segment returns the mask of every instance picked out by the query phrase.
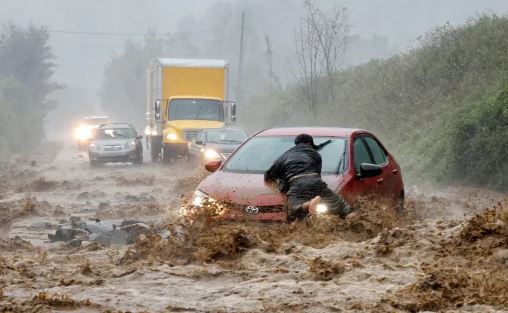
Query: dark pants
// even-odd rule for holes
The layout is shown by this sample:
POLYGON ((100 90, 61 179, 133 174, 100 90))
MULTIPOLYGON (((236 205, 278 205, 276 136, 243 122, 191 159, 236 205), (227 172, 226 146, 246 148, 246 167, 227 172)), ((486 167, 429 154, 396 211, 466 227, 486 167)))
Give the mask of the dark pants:
POLYGON ((327 184, 318 176, 307 176, 305 177, 298 178, 291 182, 287 193, 288 211, 288 220, 292 221, 298 218, 305 218, 308 214, 308 210, 302 208, 303 203, 310 201, 313 197, 320 196, 321 198, 321 203, 327 205, 329 213, 344 217, 352 211, 351 207, 337 194, 327 187, 327 184))

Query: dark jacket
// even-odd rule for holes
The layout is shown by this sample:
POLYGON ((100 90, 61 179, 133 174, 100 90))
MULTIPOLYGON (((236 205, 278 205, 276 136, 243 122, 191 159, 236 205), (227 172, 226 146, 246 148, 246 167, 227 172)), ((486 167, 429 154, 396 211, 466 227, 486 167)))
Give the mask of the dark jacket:
POLYGON ((291 177, 292 178, 298 175, 314 173, 320 175, 322 167, 322 159, 319 153, 311 145, 305 144, 298 144, 281 155, 265 173, 264 177, 265 181, 273 181, 277 182, 280 191, 286 194, 289 189, 291 177))

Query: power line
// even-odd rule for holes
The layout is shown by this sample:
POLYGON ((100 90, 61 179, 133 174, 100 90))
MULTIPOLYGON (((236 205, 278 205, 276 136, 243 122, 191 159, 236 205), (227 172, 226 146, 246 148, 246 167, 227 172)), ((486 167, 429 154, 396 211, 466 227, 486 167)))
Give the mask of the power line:
MULTIPOLYGON (((148 34, 148 33, 113 32, 102 32, 82 31, 78 31, 56 30, 48 30, 49 33, 65 34, 80 35, 108 36, 144 36, 148 34)), ((155 35, 191 35, 195 34, 214 33, 224 33, 224 31, 196 31, 192 32, 175 32, 173 33, 169 32, 159 33, 155 33, 155 35)), ((232 30, 235 31, 239 29, 229 29, 230 32, 232 30)))

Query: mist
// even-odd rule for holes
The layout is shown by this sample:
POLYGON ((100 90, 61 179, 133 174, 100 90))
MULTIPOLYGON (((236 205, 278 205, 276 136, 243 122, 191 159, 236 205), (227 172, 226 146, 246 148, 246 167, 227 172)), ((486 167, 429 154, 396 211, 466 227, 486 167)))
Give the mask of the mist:
MULTIPOLYGON (((74 1, 56 0, 40 1, 32 0, 9 1, 3 0, 0 12, 0 21, 5 23, 10 21, 22 26, 37 25, 46 27, 50 34, 50 42, 57 64, 54 80, 65 87, 51 96, 58 99, 58 106, 49 113, 46 124, 49 133, 58 134, 58 120, 61 116, 67 119, 103 113, 99 95, 105 66, 114 56, 122 53, 126 41, 141 42, 147 31, 151 30, 161 37, 172 36, 195 50, 189 54, 189 48, 173 51, 171 57, 183 57, 222 58, 229 59, 231 65, 232 83, 237 78, 241 13, 246 12, 244 75, 246 94, 256 94, 263 91, 266 71, 264 36, 268 36, 272 45, 274 70, 285 86, 291 79, 291 69, 289 65, 294 59, 294 34, 301 14, 302 2, 289 0, 272 2, 258 1, 224 1, 206 0, 197 2, 116 0, 106 1, 74 1)), ((337 2, 322 0, 315 3, 325 9, 340 4, 348 8, 353 40, 348 50, 344 66, 365 62, 370 59, 387 57, 411 47, 416 39, 431 28, 448 23, 457 25, 482 12, 507 13, 508 3, 502 0, 478 1, 462 1, 458 0, 414 2, 396 0, 379 2, 374 0, 337 2)))

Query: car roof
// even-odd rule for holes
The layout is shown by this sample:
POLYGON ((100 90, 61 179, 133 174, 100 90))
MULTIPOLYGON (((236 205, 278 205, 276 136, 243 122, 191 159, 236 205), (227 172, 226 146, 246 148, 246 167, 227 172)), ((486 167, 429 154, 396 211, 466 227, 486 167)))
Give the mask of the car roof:
POLYGON ((103 124, 98 127, 100 128, 134 128, 133 126, 127 123, 106 123, 108 124, 103 124))
POLYGON ((303 133, 308 134, 312 136, 325 136, 342 137, 346 137, 355 132, 366 132, 365 130, 352 128, 325 127, 288 127, 286 128, 272 128, 264 130, 258 133, 257 136, 296 136, 303 133))
POLYGON ((84 120, 102 119, 109 119, 109 117, 107 116, 90 116, 88 117, 84 117, 84 120))

